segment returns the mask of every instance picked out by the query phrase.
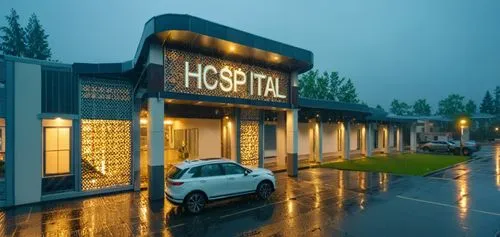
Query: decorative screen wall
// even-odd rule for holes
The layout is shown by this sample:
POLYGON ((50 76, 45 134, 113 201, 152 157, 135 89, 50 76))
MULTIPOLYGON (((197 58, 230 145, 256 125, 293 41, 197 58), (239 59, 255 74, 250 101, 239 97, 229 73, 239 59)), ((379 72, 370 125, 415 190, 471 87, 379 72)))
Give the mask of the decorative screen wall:
POLYGON ((172 92, 211 96, 235 98, 287 103, 288 101, 290 75, 287 73, 261 67, 231 61, 175 49, 165 48, 164 53, 164 90, 168 92, 172 92), (203 68, 208 65, 213 66, 213 70, 201 69, 200 73, 206 70, 208 84, 219 83, 225 83, 219 77, 222 69, 226 67, 233 73, 235 69, 243 72, 247 77, 245 85, 239 85, 237 90, 224 91, 217 86, 212 89, 208 89, 203 82, 200 84, 201 88, 199 88, 197 80, 191 77, 187 88, 185 82, 186 62, 189 62, 189 71, 194 72, 198 70, 197 64, 201 64, 203 68), (262 79, 260 85, 261 93, 258 93, 259 87, 259 80, 255 79, 252 84, 250 78, 250 73, 265 75, 266 77, 262 79), (265 87, 271 86, 278 91, 281 97, 274 93, 269 93, 265 97, 265 87), (268 80, 269 76, 273 79, 269 83, 273 85, 268 85, 268 80), (213 73, 215 69, 218 73, 213 73))
POLYGON ((91 78, 83 78, 81 81, 81 128, 82 190, 86 191, 131 184, 132 155, 131 148, 131 143, 132 94, 132 85, 123 81, 91 78))
POLYGON ((257 167, 259 164, 259 140, 261 137, 259 133, 260 131, 260 117, 259 110, 242 109, 240 113, 240 154, 241 164, 252 167, 257 167))
POLYGON ((81 125, 82 173, 82 190, 89 190, 130 184, 131 174, 131 121, 119 120, 99 120, 81 119, 81 125))

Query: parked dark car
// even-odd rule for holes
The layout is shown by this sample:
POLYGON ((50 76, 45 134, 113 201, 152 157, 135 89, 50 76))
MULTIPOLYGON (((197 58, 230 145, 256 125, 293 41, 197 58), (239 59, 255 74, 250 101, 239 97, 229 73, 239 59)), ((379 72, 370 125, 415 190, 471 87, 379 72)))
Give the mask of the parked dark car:
POLYGON ((444 141, 431 141, 429 142, 424 143, 421 145, 421 149, 426 152, 449 152, 452 145, 448 142, 444 141))
MULTIPOLYGON (((472 140, 470 140, 465 142, 464 142, 462 154, 467 156, 470 155, 475 152, 479 151, 481 147, 480 146, 479 144, 472 140)), ((460 155, 460 142, 461 144, 460 140, 453 140, 449 143, 453 145, 450 148, 450 152, 451 152, 456 155, 460 155)))

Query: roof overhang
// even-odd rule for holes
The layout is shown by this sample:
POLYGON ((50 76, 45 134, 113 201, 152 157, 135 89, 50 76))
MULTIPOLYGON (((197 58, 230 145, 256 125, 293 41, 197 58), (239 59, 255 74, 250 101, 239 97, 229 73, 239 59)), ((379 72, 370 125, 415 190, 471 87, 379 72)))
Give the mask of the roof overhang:
POLYGON ((233 59, 272 67, 290 71, 296 71, 300 73, 307 71, 313 67, 313 53, 309 51, 255 35, 215 23, 196 17, 188 15, 172 14, 166 14, 151 18, 145 25, 143 33, 133 61, 133 66, 143 63, 147 56, 150 43, 156 40, 170 47, 180 47, 213 55, 218 55, 233 59))

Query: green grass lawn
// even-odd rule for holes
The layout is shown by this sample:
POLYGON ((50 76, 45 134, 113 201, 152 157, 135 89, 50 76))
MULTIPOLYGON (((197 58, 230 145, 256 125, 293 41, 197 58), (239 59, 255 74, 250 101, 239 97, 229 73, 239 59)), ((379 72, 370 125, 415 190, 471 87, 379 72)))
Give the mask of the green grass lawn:
POLYGON ((420 176, 435 170, 449 166, 469 159, 469 157, 465 156, 440 155, 430 154, 397 154, 399 155, 382 156, 378 156, 332 163, 326 163, 321 165, 321 167, 348 170, 362 171, 381 172, 410 175, 416 175, 420 176))

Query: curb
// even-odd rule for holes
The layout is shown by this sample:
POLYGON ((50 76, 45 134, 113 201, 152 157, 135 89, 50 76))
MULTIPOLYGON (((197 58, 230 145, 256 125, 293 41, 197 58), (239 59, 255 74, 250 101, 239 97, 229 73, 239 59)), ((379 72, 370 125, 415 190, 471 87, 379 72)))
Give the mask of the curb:
MULTIPOLYGON (((307 166, 299 167, 298 170, 302 170, 315 168, 319 168, 321 166, 317 165, 310 165, 312 166, 307 166)), ((287 171, 287 169, 285 168, 281 169, 271 171, 274 173, 282 173, 287 171)))
POLYGON ((449 169, 456 167, 463 164, 469 163, 475 160, 480 159, 480 157, 472 157, 471 155, 471 158, 467 160, 451 165, 437 170, 431 171, 421 176, 423 177, 427 177, 443 171, 449 169))

